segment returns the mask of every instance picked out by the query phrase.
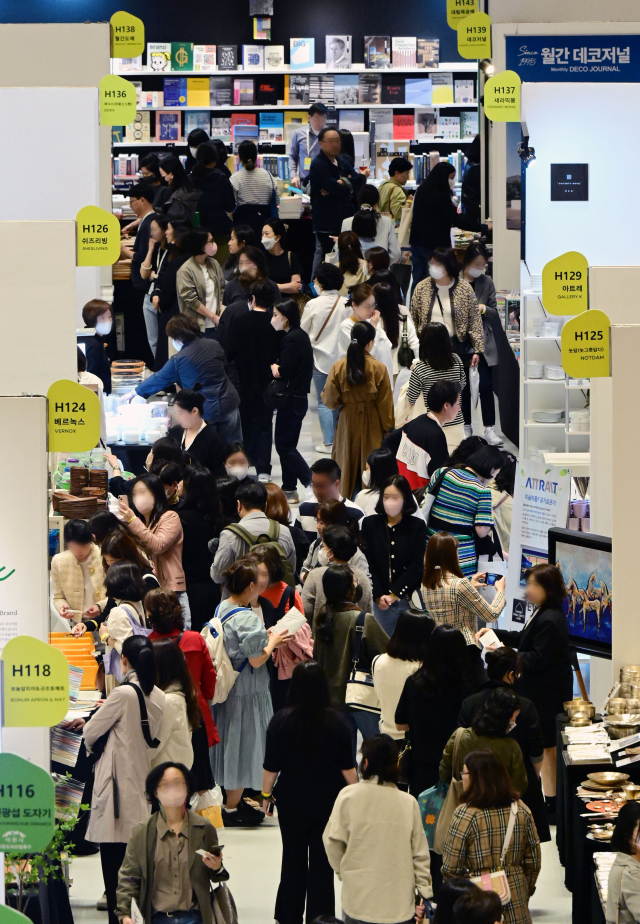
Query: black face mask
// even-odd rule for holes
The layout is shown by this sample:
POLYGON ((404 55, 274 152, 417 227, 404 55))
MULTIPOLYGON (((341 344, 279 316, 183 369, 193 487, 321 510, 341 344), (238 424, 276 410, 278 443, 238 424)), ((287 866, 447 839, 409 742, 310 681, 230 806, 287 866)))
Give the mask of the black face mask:
POLYGON ((361 601, 363 594, 363 587, 358 584, 355 588, 354 594, 354 598, 353 598, 355 603, 359 603, 361 601))

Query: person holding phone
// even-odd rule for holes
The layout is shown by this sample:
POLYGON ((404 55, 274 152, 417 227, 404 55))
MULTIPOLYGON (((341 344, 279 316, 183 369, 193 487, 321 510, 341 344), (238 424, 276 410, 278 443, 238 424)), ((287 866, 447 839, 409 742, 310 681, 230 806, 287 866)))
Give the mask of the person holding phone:
POLYGON ((152 815, 133 829, 120 871, 117 894, 117 916, 121 924, 132 924, 132 899, 136 902, 146 924, 187 924, 215 924, 210 891, 211 884, 225 881, 230 877, 224 867, 216 830, 209 821, 188 808, 195 787, 190 773, 182 763, 165 762, 154 768, 147 776, 145 787, 152 815))

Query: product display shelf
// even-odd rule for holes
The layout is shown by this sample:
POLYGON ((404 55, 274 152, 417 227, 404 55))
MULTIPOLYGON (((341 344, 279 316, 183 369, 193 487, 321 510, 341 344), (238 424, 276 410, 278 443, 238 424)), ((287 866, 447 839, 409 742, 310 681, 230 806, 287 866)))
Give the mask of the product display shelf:
POLYGON ((335 74, 342 75, 352 73, 409 74, 421 76, 436 73, 477 73, 479 67, 475 61, 441 62, 437 68, 421 67, 413 67, 366 68, 363 62, 352 63, 351 68, 327 69, 325 64, 320 63, 311 68, 300 69, 296 68, 292 69, 286 65, 279 69, 259 70, 245 70, 241 67, 235 70, 191 71, 155 71, 144 65, 141 70, 129 70, 123 72, 114 67, 114 59, 111 59, 111 71, 119 76, 134 79, 140 76, 173 76, 196 77, 226 76, 237 77, 259 76, 335 74))
MULTIPOLYGON (((172 112, 195 111, 230 111, 228 112, 259 110, 295 110, 308 109, 308 104, 299 103, 295 104, 259 104, 255 103, 251 105, 205 106, 146 106, 137 108, 137 112, 153 111, 172 112)), ((469 103, 443 103, 424 106, 415 103, 405 104, 360 103, 354 104, 336 104, 335 108, 340 110, 345 109, 379 109, 383 108, 396 110, 405 109, 446 109, 450 108, 463 109, 471 109, 477 107, 477 100, 469 103)))
MULTIPOLYGON (((111 147, 116 148, 155 147, 175 147, 179 145, 186 146, 187 142, 186 137, 182 140, 172 141, 156 141, 152 139, 148 141, 138 142, 113 142, 111 147)), ((474 140, 470 138, 460 139, 446 139, 439 137, 434 137, 434 141, 420 141, 419 144, 460 145, 468 145, 474 140)), ((395 141, 399 144, 406 144, 407 142, 400 140, 395 141)), ((258 142, 259 149, 264 142, 258 142)), ((279 146, 285 147, 284 142, 279 146)), ((243 107, 249 109, 257 107, 243 107)), ((277 143, 270 143, 275 147, 277 143)), ((272 108, 270 107, 260 107, 263 108, 272 108)), ((242 107, 234 107, 239 109, 242 107)))

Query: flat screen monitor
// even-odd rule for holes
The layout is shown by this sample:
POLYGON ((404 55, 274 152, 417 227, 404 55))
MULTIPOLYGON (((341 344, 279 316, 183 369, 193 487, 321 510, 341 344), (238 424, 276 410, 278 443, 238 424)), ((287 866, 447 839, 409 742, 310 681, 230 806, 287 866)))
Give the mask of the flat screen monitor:
POLYGON ((611 658, 612 642, 612 543, 609 537, 552 527, 549 531, 549 562, 558 566, 562 572, 568 592, 564 607, 572 646, 579 651, 605 658, 611 658))

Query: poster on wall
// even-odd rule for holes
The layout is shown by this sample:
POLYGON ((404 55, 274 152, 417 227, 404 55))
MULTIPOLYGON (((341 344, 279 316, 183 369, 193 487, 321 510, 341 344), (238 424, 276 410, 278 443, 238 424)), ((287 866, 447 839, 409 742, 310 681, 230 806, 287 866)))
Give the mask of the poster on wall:
POLYGON ((640 34, 574 35, 524 35, 505 36, 507 68, 518 73, 522 81, 533 82, 640 82, 640 34))
POLYGON ((504 612, 504 628, 521 629, 534 610, 528 603, 525 598, 526 579, 525 574, 530 567, 548 562, 548 529, 555 527, 566 527, 570 497, 571 476, 569 470, 541 462, 519 460, 516 475, 512 524, 509 551, 509 564, 506 589, 507 604, 504 612))

